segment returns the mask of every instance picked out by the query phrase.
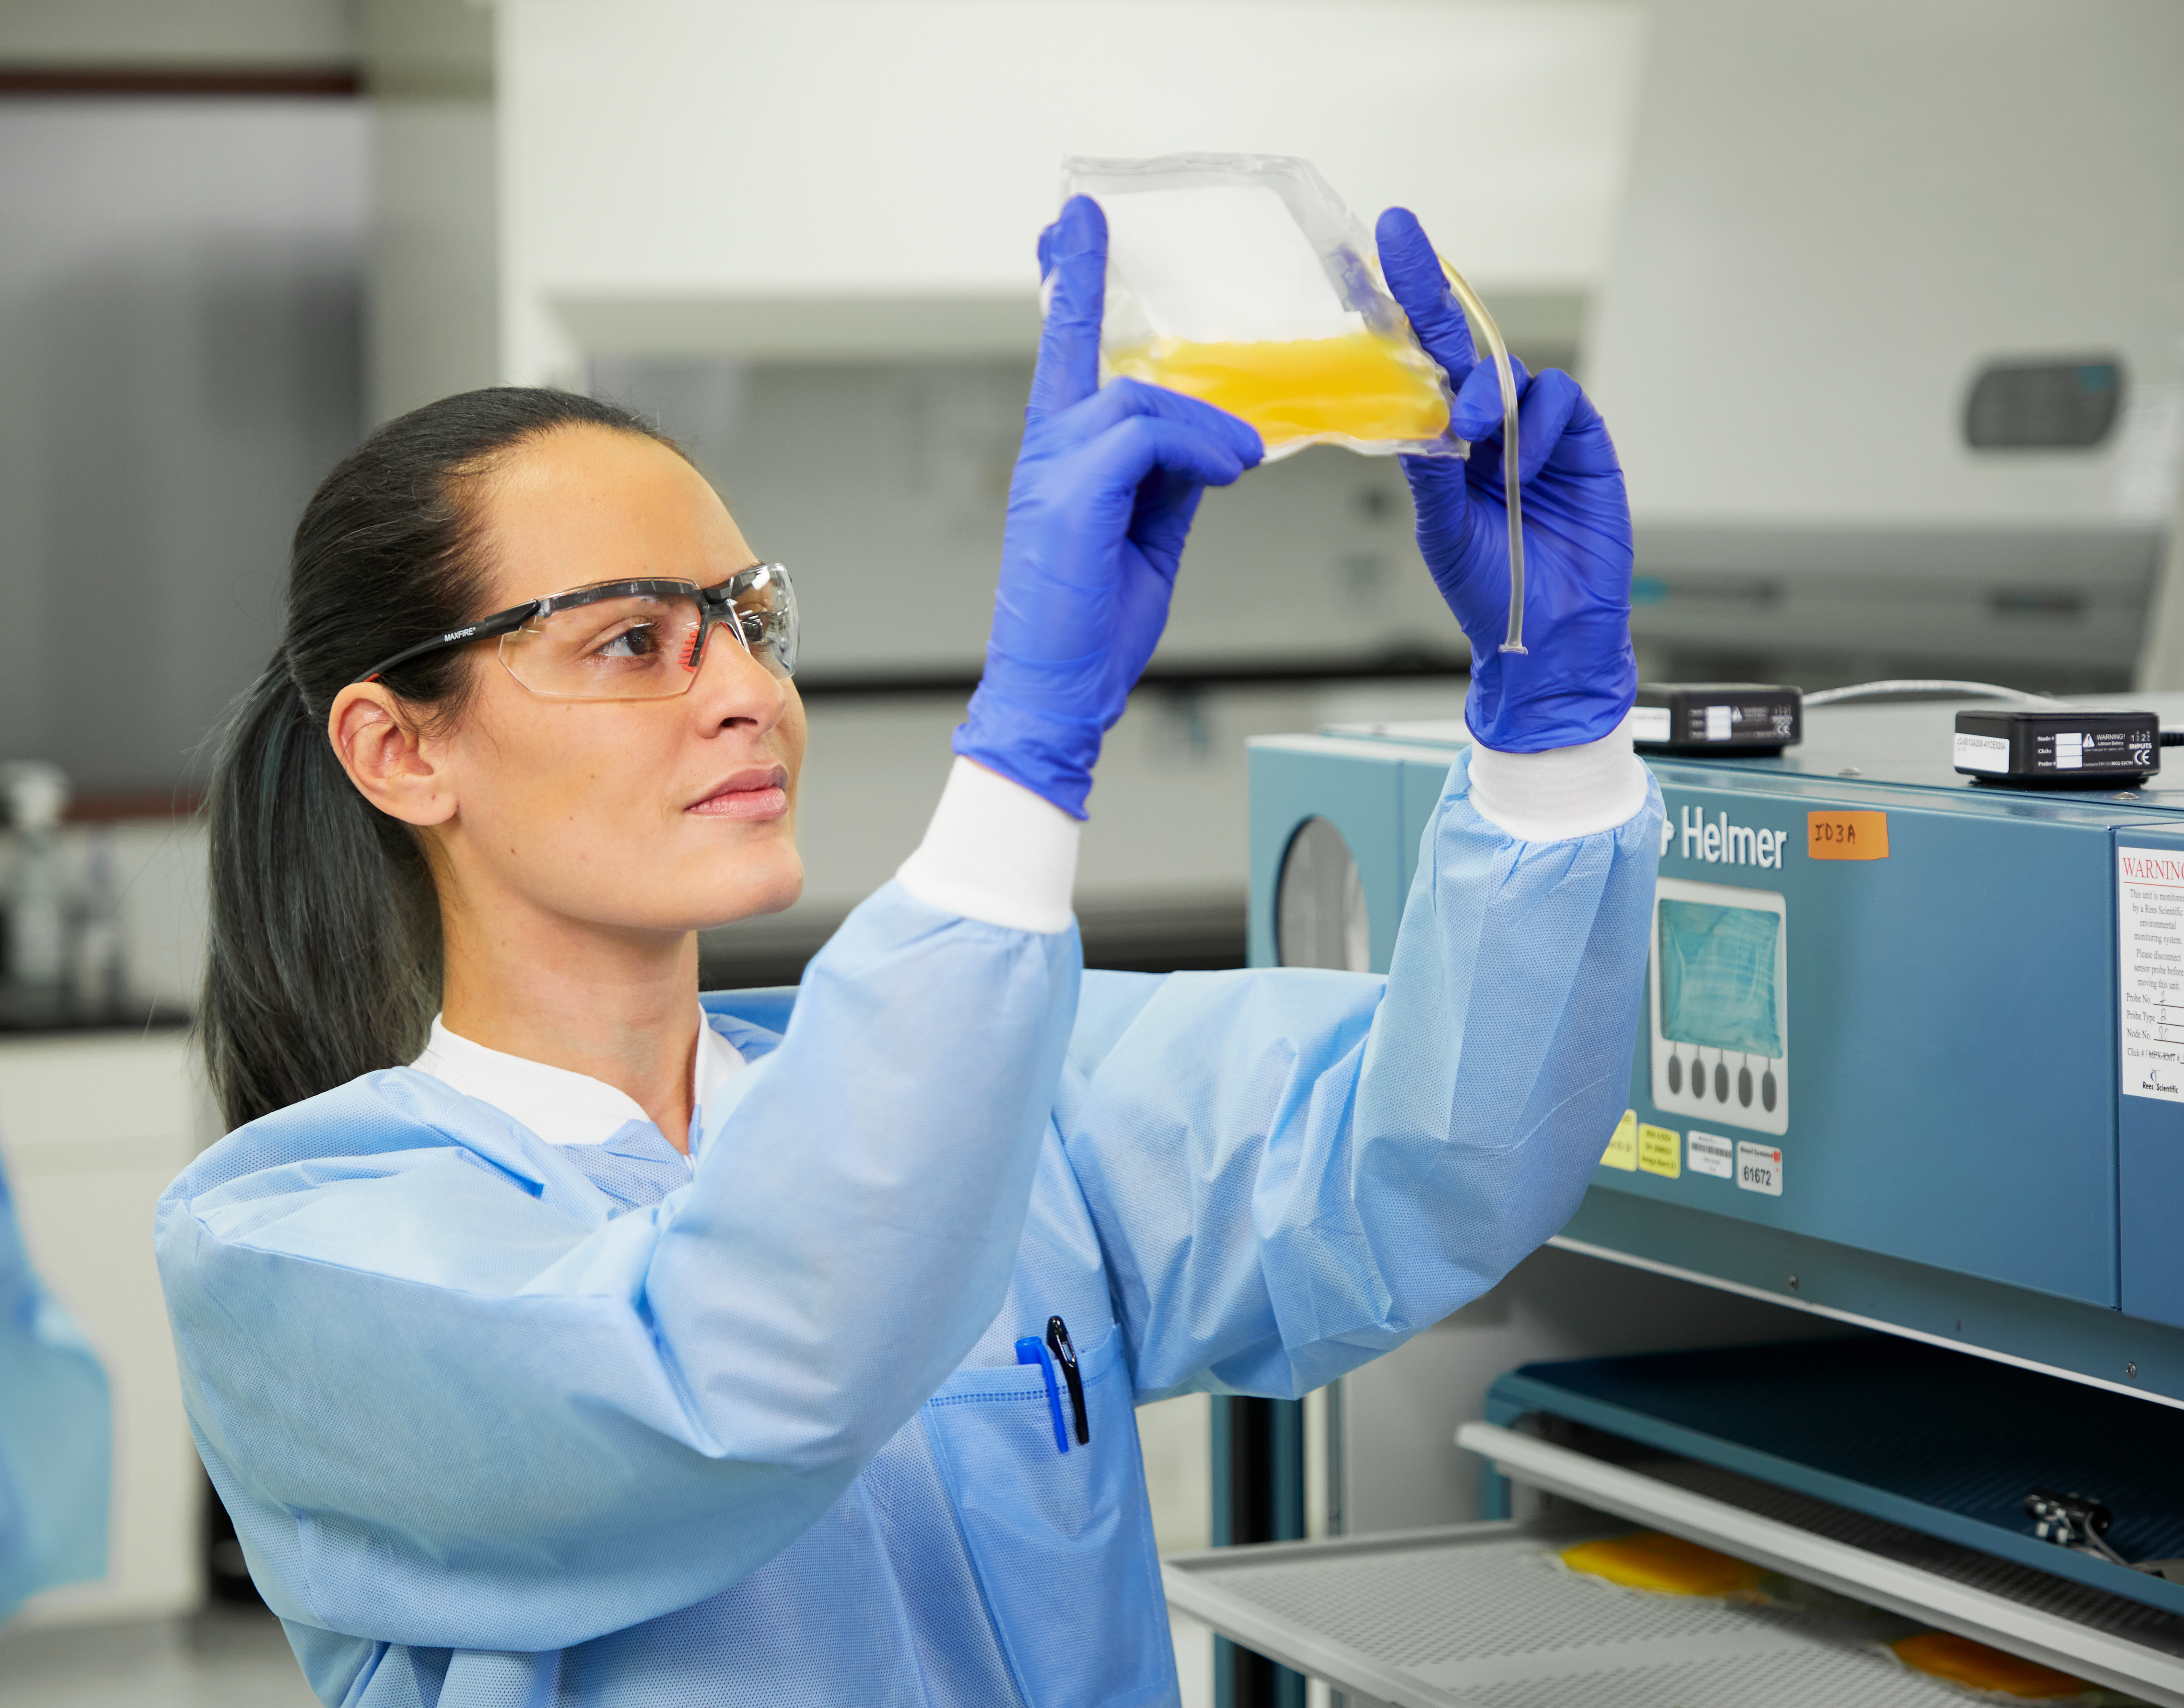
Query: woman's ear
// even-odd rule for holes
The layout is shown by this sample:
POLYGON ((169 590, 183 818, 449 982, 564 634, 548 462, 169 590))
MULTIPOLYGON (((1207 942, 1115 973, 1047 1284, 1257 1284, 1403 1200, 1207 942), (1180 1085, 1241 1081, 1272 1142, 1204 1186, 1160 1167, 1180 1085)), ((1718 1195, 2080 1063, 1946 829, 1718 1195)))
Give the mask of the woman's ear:
POLYGON ((329 712, 328 734, 337 757, 354 786, 377 810, 419 828, 445 823, 455 814, 457 803, 452 784, 433 750, 387 689, 375 682, 345 686, 337 696, 329 712))

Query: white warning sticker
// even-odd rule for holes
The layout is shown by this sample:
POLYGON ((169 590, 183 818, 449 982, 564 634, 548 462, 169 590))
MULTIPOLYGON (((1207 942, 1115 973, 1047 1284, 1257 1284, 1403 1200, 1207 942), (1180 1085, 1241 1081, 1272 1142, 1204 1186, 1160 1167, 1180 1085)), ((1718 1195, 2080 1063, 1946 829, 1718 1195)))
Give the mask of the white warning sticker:
POLYGON ((1780 1148, 1741 1140, 1736 1145, 1737 1165, 1736 1184, 1741 1189, 1780 1197, 1783 1191, 1783 1157, 1780 1148))
POLYGON ((2184 1102, 2184 851, 2119 847, 2117 899, 2121 1061, 2120 1086, 2124 1094, 2175 1102, 2184 1102))
POLYGON ((1728 1179, 1735 1175, 1734 1143, 1728 1138, 1694 1130, 1687 1135, 1687 1166, 1691 1172, 1728 1179))

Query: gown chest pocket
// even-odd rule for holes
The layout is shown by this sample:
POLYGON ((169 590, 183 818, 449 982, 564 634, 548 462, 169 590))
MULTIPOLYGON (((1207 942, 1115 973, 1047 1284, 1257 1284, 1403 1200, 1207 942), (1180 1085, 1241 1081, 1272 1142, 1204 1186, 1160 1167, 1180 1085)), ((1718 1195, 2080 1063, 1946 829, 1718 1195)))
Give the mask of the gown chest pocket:
MULTIPOLYGON (((960 1370, 922 1409, 923 1426, 959 1516, 963 1536, 999 1637, 1028 1708, 1112 1708, 1176 1701, 1178 1690, 1121 1332, 1112 1325, 1101 1342, 1078 1353, 1090 1443, 1058 1452, 1043 1375, 1038 1366, 960 1370)), ((1062 1415, 1072 1413, 1065 1389, 1062 1415)))

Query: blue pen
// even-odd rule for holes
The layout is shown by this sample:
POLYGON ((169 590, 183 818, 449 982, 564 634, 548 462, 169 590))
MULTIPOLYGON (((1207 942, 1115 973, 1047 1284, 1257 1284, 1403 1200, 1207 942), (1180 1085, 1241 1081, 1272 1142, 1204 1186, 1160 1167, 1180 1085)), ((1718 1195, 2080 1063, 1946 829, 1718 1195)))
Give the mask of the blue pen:
POLYGON ((1019 1365, 1036 1363, 1041 1367, 1054 1436, 1058 1452, 1067 1454, 1070 1448, 1054 1364, 1046 1348, 1038 1337, 1025 1337, 1014 1342, 1019 1365))

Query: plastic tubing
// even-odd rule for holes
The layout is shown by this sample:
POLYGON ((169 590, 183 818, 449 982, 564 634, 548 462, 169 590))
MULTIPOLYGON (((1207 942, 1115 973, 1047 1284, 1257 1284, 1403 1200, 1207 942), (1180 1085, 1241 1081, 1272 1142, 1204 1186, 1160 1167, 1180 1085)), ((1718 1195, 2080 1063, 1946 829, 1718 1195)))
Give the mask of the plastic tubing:
POLYGON ((1519 484, 1518 400, 1508 349, 1491 315, 1455 267, 1446 258, 1437 256, 1442 272, 1462 305, 1484 336, 1498 374, 1504 411, 1504 462, 1509 563, 1509 609, 1506 636, 1499 649, 1503 653, 1524 654, 1523 624, 1525 583, 1519 484))
POLYGON ((1892 678, 1826 689, 1802 695, 1802 704, 1807 707, 1909 693, 1947 693, 1966 697, 2002 700, 2029 706, 2061 707, 2064 703, 2054 698, 1992 684, 1957 679, 1925 678, 1892 678))

